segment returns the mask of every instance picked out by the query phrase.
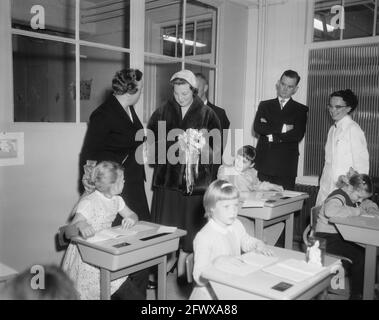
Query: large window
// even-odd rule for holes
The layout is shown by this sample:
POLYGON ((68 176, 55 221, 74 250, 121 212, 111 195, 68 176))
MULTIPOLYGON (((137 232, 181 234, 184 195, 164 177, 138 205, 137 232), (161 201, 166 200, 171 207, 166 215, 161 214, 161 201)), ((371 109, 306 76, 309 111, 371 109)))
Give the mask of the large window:
POLYGON ((142 55, 144 46, 145 58, 144 72, 145 78, 143 119, 145 123, 155 108, 165 101, 170 93, 169 80, 173 73, 183 68, 188 68, 196 72, 203 72, 209 79, 209 98, 213 100, 216 69, 216 41, 217 9, 211 5, 213 0, 145 0, 145 16, 138 0, 12 0, 13 70, 14 104, 13 121, 18 122, 87 122, 92 111, 101 104, 104 99, 111 91, 111 79, 116 71, 130 66, 131 56, 138 60, 142 55), (131 19, 136 26, 139 19, 145 19, 145 30, 135 27, 131 33, 131 19), (131 34, 133 38, 135 47, 131 46, 131 34))
POLYGON ((305 150, 304 175, 313 176, 320 176, 324 163, 324 147, 329 129, 332 123, 326 107, 329 101, 329 96, 333 91, 349 88, 355 92, 359 101, 357 109, 352 114, 354 120, 360 125, 364 132, 367 140, 370 157, 370 175, 379 177, 379 147, 378 143, 379 129, 379 48, 379 44, 368 45, 315 49, 310 50, 309 57, 309 66, 307 100, 309 111, 307 130, 305 137, 305 150))
POLYGON ((378 6, 379 0, 315 0, 314 15, 314 34, 313 39, 315 42, 320 41, 324 41, 348 39, 366 37, 370 37, 379 35, 378 16, 378 6), (339 28, 342 17, 342 10, 332 12, 332 7, 337 5, 343 7, 344 17, 344 28, 339 28), (332 19, 338 16, 340 13, 340 19, 332 19))
POLYGON ((129 66, 130 38, 130 1, 77 0, 12 0, 13 66, 14 74, 13 78, 14 90, 14 122, 87 122, 91 112, 103 101, 105 96, 110 93, 111 79, 116 71, 129 66))

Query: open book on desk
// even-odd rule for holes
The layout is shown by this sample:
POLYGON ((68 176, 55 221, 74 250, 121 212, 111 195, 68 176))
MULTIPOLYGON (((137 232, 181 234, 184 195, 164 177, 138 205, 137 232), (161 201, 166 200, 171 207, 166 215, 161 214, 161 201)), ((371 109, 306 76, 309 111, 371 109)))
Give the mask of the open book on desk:
POLYGON ((304 261, 293 259, 289 259, 267 267, 262 270, 266 272, 285 279, 291 280, 295 282, 300 282, 305 280, 325 270, 325 267, 320 267, 313 264, 309 264, 304 261))
POLYGON ((223 257, 217 258, 214 262, 214 266, 218 269, 224 272, 236 275, 243 276, 247 275, 273 263, 277 262, 278 257, 271 257, 260 254, 254 252, 250 252, 241 256, 237 256, 223 257))
POLYGON ((98 231, 95 235, 91 237, 86 239, 86 241, 93 243, 112 239, 125 236, 133 236, 137 234, 138 232, 145 231, 151 229, 153 229, 153 227, 145 225, 139 224, 137 224, 132 227, 127 229, 122 228, 121 226, 107 229, 105 229, 98 231))

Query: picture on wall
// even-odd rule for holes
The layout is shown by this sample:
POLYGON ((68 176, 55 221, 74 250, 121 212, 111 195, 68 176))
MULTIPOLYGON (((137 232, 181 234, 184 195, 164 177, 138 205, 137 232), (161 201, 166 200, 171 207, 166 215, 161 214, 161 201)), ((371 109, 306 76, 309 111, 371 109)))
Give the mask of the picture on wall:
POLYGON ((24 132, 2 132, 0 135, 0 166, 23 165, 24 163, 24 132))

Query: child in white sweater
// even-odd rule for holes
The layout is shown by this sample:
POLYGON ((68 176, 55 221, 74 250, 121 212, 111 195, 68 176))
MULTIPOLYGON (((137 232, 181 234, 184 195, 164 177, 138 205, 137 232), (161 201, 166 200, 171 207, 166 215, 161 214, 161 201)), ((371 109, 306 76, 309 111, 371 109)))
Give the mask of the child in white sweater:
POLYGON ((267 255, 272 255, 271 250, 260 240, 248 235, 242 224, 237 218, 239 207, 239 192, 237 188, 225 180, 215 180, 208 188, 204 196, 203 202, 208 220, 208 223, 199 231, 194 240, 194 266, 193 275, 196 285, 191 295, 190 299, 213 299, 206 280, 201 277, 203 270, 210 266, 215 259, 221 256, 234 256, 241 255, 241 252, 255 251, 267 255))
MULTIPOLYGON (((273 191, 282 192, 284 191, 282 186, 259 180, 257 171, 254 167, 254 162, 256 155, 256 149, 250 145, 245 145, 237 151, 237 155, 233 166, 223 165, 219 167, 217 178, 228 181, 237 187, 237 188, 241 193, 257 191, 273 191)), ((264 240, 271 245, 275 245, 281 234, 284 228, 284 223, 280 222, 265 228, 264 231, 264 240)), ((254 221, 246 217, 240 216, 239 219, 243 224, 247 232, 252 236, 254 236, 254 221)))

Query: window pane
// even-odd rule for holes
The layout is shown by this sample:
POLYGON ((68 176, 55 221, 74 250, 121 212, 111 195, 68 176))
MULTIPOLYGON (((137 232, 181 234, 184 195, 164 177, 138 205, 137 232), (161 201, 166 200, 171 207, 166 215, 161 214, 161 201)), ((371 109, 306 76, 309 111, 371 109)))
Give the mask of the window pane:
POLYGON ((102 43, 126 48, 130 48, 130 1, 126 0, 124 1, 81 1, 80 39, 88 41, 102 43))
POLYGON ((99 106, 103 103, 107 96, 112 93, 112 80, 116 72, 129 67, 129 53, 120 53, 112 51, 82 46, 81 49, 81 68, 80 72, 81 76, 81 97, 80 120, 82 122, 87 122, 91 113, 99 106))
POLYGON ((12 27, 15 28, 30 31, 36 31, 40 33, 48 34, 65 37, 74 38, 75 36, 75 0, 67 0, 63 1, 59 0, 11 0, 12 10, 12 27), (31 13, 32 8, 36 10, 31 13), (45 21, 42 20, 44 16, 45 21), (39 26, 39 29, 35 29, 39 26))
POLYGON ((197 22, 196 33, 196 54, 198 55, 207 54, 211 53, 212 49, 212 35, 213 23, 212 19, 209 19, 200 21, 197 22))
POLYGON ((75 102, 74 98, 75 90, 75 49, 73 45, 57 42, 15 35, 13 37, 13 70, 14 92, 14 122, 75 122, 75 102))
POLYGON ((336 14, 331 12, 331 8, 335 5, 342 5, 342 0, 316 0, 315 5, 315 10, 313 23, 314 29, 314 42, 321 41, 340 40, 340 34, 341 30, 338 28, 333 28, 331 20, 336 14))
MULTIPOLYGON (((195 45, 194 40, 194 23, 188 23, 186 24, 185 37, 185 56, 193 56, 195 51, 194 50, 195 45)), ((183 30, 182 25, 180 25, 178 31, 178 36, 179 40, 178 47, 178 52, 177 57, 182 57, 182 46, 183 40, 182 42, 183 34, 183 30)))
POLYGON ((172 0, 162 0, 158 1, 154 0, 145 0, 145 51, 170 56, 177 56, 176 45, 177 47, 178 40, 177 31, 178 33, 177 25, 181 22, 181 18, 183 9, 183 0, 174 1, 172 0))
POLYGON ((181 63, 177 62, 168 61, 163 58, 157 58, 145 57, 144 76, 144 106, 143 121, 146 123, 155 109, 163 105, 172 95, 172 88, 169 82, 173 74, 181 69, 181 63))
POLYGON ((188 0, 186 14, 187 24, 192 24, 195 30, 193 39, 192 37, 185 41, 193 40, 186 46, 186 55, 189 59, 214 64, 216 54, 215 50, 216 46, 216 30, 217 8, 214 7, 200 1, 194 0, 188 0), (194 54, 187 54, 190 44, 194 54))
POLYGON ((361 37, 369 37, 373 35, 373 28, 374 14, 375 4, 367 2, 367 3, 360 5, 353 5, 349 6, 345 5, 345 28, 343 34, 343 38, 346 39, 361 37))

